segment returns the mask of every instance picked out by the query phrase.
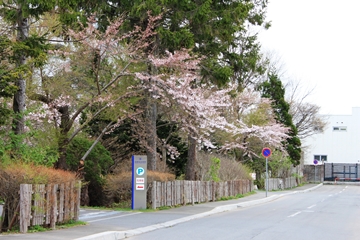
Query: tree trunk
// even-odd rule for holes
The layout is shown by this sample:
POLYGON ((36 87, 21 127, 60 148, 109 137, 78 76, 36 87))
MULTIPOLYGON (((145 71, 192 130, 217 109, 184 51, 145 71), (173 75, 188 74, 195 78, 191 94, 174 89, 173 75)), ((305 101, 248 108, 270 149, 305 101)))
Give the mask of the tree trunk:
POLYGON ((162 148, 162 166, 161 171, 165 172, 166 170, 167 153, 167 150, 164 145, 162 148))
MULTIPOLYGON (((24 114, 26 107, 25 101, 26 99, 26 81, 21 73, 15 83, 18 88, 17 92, 14 94, 13 103, 13 110, 15 114, 13 121, 13 130, 15 134, 20 134, 24 133, 24 126, 25 128, 24 119, 24 114)), ((28 38, 29 34, 29 28, 28 19, 23 17, 22 14, 21 5, 18 11, 17 28, 18 26, 17 33, 17 42, 23 42, 28 38)), ((18 67, 22 66, 26 64, 26 54, 20 54, 17 58, 17 65, 18 67)))
POLYGON ((197 142, 196 138, 189 134, 188 137, 188 160, 186 166, 186 172, 185 176, 186 180, 196 180, 197 177, 196 174, 197 152, 196 147, 197 149, 197 142))
MULTIPOLYGON (((157 167, 157 131, 156 127, 157 115, 157 105, 156 101, 152 97, 153 93, 148 92, 146 98, 147 96, 146 103, 146 120, 145 118, 146 126, 146 132, 147 146, 146 150, 147 158, 147 166, 149 170, 155 171, 157 167)), ((160 44, 158 36, 156 34, 155 40, 152 44, 152 51, 154 56, 158 56, 159 52, 157 47, 160 44)), ((150 75, 156 75, 158 71, 156 67, 152 63, 148 67, 148 71, 150 75)), ((150 80, 150 84, 155 84, 150 80)))
POLYGON ((68 170, 68 166, 66 161, 67 155, 67 149, 68 143, 69 143, 66 135, 61 135, 59 138, 58 143, 58 147, 59 157, 57 162, 56 162, 54 167, 57 169, 68 170))
POLYGON ((70 119, 69 106, 63 106, 58 108, 58 110, 61 115, 60 131, 60 135, 58 138, 58 147, 59 155, 60 155, 58 160, 55 164, 55 168, 57 169, 68 170, 68 166, 66 162, 67 153, 67 149, 69 142, 68 134, 70 130, 72 125, 72 121, 70 119))
POLYGON ((157 112, 157 106, 155 102, 150 99, 150 97, 149 96, 148 100, 146 112, 146 120, 147 142, 147 151, 148 169, 151 170, 155 171, 157 166, 157 150, 156 152, 157 146, 156 142, 157 138, 156 126, 157 112))

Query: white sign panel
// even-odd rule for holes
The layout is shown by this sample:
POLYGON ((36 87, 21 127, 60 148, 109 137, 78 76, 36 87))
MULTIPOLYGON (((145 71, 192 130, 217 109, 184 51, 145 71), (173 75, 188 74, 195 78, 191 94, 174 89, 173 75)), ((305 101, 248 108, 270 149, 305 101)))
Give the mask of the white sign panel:
POLYGON ((136 182, 137 184, 140 183, 144 184, 145 183, 145 179, 143 178, 136 178, 136 182))

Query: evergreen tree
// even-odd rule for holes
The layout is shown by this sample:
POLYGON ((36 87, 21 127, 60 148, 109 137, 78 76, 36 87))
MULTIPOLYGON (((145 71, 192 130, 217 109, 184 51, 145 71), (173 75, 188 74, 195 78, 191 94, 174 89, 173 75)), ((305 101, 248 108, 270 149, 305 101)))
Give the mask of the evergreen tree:
POLYGON ((289 113, 290 107, 289 103, 286 102, 285 97, 285 89, 282 84, 282 83, 277 74, 270 72, 268 75, 268 80, 264 82, 260 85, 260 89, 263 97, 268 98, 272 100, 272 107, 274 111, 277 121, 281 123, 290 128, 289 137, 285 143, 284 141, 284 146, 288 153, 294 166, 299 165, 301 156, 301 142, 297 135, 297 129, 293 122, 291 114, 289 113))
MULTIPOLYGON (((56 9, 61 13, 61 18, 65 21, 69 22, 69 18, 76 19, 76 15, 71 11, 67 11, 76 3, 69 1, 42 0, 28 1, 18 0, 12 1, 8 0, 0 1, 0 15, 1 19, 9 24, 9 28, 4 32, 14 32, 16 35, 16 40, 12 44, 12 59, 19 70, 12 78, 17 88, 13 98, 13 110, 15 114, 13 121, 13 129, 15 134, 20 134, 24 133, 25 122, 24 119, 24 114, 26 107, 26 80, 27 76, 31 70, 28 65, 27 61, 29 57, 37 58, 41 55, 44 54, 48 47, 45 41, 45 36, 39 36, 30 32, 31 24, 40 19, 42 15, 56 9)), ((39 58, 35 65, 41 64, 39 58)))
MULTIPOLYGON (((16 68, 12 68, 8 65, 12 64, 9 62, 10 56, 10 46, 11 42, 6 37, 2 36, 0 36, 0 90, 0 98, 4 98, 2 99, 14 97, 13 96, 17 89, 11 76, 16 70, 16 68)), ((0 110, 0 125, 4 124, 9 117, 11 113, 10 109, 6 106, 6 101, 2 102, 1 101, 0 110)))

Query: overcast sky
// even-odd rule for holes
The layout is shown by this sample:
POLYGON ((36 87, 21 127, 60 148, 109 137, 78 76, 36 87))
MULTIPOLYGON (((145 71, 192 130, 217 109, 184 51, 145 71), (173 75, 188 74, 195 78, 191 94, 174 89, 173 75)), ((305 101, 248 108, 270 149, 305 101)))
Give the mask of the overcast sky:
POLYGON ((265 52, 276 54, 282 64, 282 70, 287 76, 300 82, 303 89, 314 89, 308 101, 321 106, 320 114, 351 114, 352 107, 360 107, 360 12, 360 0, 344 0, 340 1, 330 0, 269 0, 267 19, 272 21, 272 26, 269 30, 260 32, 259 39, 265 52))

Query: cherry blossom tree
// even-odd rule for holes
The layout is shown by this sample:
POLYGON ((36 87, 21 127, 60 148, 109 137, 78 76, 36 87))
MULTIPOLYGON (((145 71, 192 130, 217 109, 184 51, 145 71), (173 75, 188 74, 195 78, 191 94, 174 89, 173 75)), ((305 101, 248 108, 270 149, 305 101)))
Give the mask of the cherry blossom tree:
POLYGON ((44 103, 40 112, 47 110, 47 119, 51 119, 58 130, 57 134, 58 148, 60 156, 55 166, 56 168, 67 169, 66 158, 66 148, 69 143, 83 128, 90 120, 99 116, 110 108, 117 107, 117 111, 112 112, 110 118, 113 123, 108 125, 105 131, 113 127, 126 116, 130 113, 128 100, 139 94, 140 90, 135 87, 129 88, 132 84, 131 77, 131 65, 135 65, 141 55, 141 50, 149 45, 148 38, 154 34, 152 30, 154 24, 158 17, 151 17, 147 29, 136 28, 126 33, 120 32, 123 19, 121 18, 111 23, 105 32, 99 31, 96 27, 96 21, 95 17, 90 17, 86 26, 80 31, 68 31, 70 42, 59 49, 48 52, 53 55, 46 66, 38 71, 39 80, 34 82, 33 88, 38 89, 30 96, 33 100, 44 103), (84 123, 80 124, 79 119, 81 115, 86 115, 84 123))
MULTIPOLYGON (((247 147, 247 142, 240 139, 247 139, 243 136, 252 137, 259 139, 264 143, 281 148, 281 142, 288 137, 287 133, 288 129, 279 124, 277 124, 271 114, 265 124, 248 126, 239 116, 239 114, 257 108, 255 103, 260 104, 269 100, 260 98, 259 94, 249 91, 244 91, 236 96, 232 96, 232 93, 236 92, 237 86, 220 89, 213 85, 200 84, 199 65, 201 59, 190 55, 188 51, 176 51, 173 53, 167 52, 167 56, 163 58, 157 58, 153 56, 149 56, 149 60, 158 68, 160 73, 157 75, 152 75, 145 73, 136 73, 137 77, 144 82, 144 87, 148 89, 152 94, 152 98, 157 99, 158 104, 162 106, 162 116, 171 122, 178 124, 181 131, 192 136, 201 145, 210 148, 215 148, 213 141, 213 136, 216 131, 224 132, 229 135, 228 142, 224 142, 223 145, 218 147, 220 150, 241 149, 246 151, 250 155, 257 155, 247 147), (233 116, 227 118, 226 115, 233 116)), ((190 168, 194 166, 195 162, 189 162, 190 168)), ((191 173, 190 178, 194 178, 196 173, 191 173)))
MULTIPOLYGON (((73 137, 80 132, 89 121, 106 113, 110 121, 97 139, 115 127, 125 118, 132 118, 139 123, 138 134, 140 140, 145 148, 149 147, 146 141, 145 131, 146 127, 144 119, 139 118, 140 114, 145 108, 136 108, 140 112, 133 112, 131 99, 144 97, 144 93, 148 92, 150 96, 160 107, 161 115, 163 119, 177 125, 184 137, 191 136, 190 140, 196 141, 195 146, 210 148, 221 150, 242 149, 250 155, 257 154, 247 146, 246 138, 256 138, 275 146, 287 137, 285 128, 276 124, 270 120, 263 124, 249 126, 244 120, 243 115, 258 107, 253 103, 263 101, 250 91, 234 94, 238 88, 236 85, 221 89, 214 85, 201 83, 200 68, 199 64, 202 59, 190 54, 189 50, 177 51, 173 53, 169 52, 161 58, 151 55, 141 55, 141 49, 149 46, 149 40, 155 34, 152 29, 158 17, 149 22, 149 27, 145 29, 136 28, 131 32, 119 34, 122 18, 110 25, 107 31, 103 32, 97 31, 95 18, 90 18, 86 27, 81 32, 69 31, 71 42, 57 50, 51 52, 52 56, 48 65, 38 72, 39 79, 34 86, 37 90, 30 98, 44 104, 41 114, 47 113, 46 117, 36 116, 44 119, 51 120, 58 131, 57 139, 60 157, 56 167, 66 169, 66 147, 73 137), (139 62, 148 62, 158 71, 149 73, 139 62), (214 135, 220 132, 228 136, 224 142, 216 141, 214 135), (85 123, 80 123, 79 117, 85 114, 85 123), (140 82, 139 84, 131 78, 134 74, 140 82)), ((163 145, 170 155, 176 156, 176 150, 165 141, 163 145)), ((191 168, 197 162, 190 162, 187 167, 191 168)), ((86 153, 82 160, 86 158, 86 153)))

